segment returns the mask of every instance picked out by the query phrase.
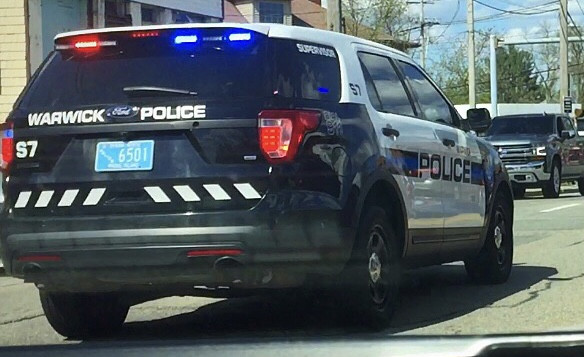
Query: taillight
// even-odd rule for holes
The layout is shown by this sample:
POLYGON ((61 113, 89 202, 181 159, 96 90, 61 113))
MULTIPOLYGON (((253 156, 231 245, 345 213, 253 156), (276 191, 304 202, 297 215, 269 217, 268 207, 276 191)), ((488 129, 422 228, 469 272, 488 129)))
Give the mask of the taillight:
POLYGON ((13 131, 13 127, 12 123, 6 123, 0 128, 1 132, 1 157, 0 168, 2 171, 6 170, 14 158, 14 146, 13 131))
POLYGON ((273 163, 281 162, 285 162, 293 160, 303 140, 305 134, 316 129, 320 121, 320 113, 317 111, 301 110, 264 110, 259 115, 259 134, 260 146, 263 153, 267 160, 273 163))

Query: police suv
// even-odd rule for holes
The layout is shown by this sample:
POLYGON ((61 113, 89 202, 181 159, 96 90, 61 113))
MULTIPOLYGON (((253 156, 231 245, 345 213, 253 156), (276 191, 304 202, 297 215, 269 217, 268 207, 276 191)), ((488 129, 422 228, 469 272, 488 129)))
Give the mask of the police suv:
POLYGON ((131 304, 171 295, 235 296, 245 292, 305 286, 330 286, 373 324, 387 322, 396 306, 401 269, 463 260, 470 277, 483 283, 504 283, 511 272, 513 248, 513 199, 507 175, 495 149, 478 138, 424 71, 403 53, 364 39, 324 31, 281 25, 203 24, 101 29, 67 33, 56 36, 55 48, 28 84, 9 117, 2 136, 5 203, 0 222, 2 257, 8 274, 36 284, 46 317, 59 334, 78 339, 111 333, 121 327, 131 304))

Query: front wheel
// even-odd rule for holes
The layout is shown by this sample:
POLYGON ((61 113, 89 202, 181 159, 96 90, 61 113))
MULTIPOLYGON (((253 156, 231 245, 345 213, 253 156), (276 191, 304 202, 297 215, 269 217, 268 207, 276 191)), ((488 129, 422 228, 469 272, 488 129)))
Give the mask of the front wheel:
POLYGON ((504 195, 498 194, 496 198, 483 248, 477 256, 471 259, 465 261, 465 267, 467 272, 471 279, 480 283, 497 284, 507 281, 512 268, 513 252, 512 206, 504 195))
POLYGON ((543 188, 543 194, 545 198, 555 198, 559 197, 560 193, 561 185, 561 172, 560 165, 558 160, 554 160, 552 165, 551 174, 550 178, 543 188))
POLYGON ((113 294, 86 294, 52 293, 40 291, 40 298, 42 307, 46 317, 51 326, 60 334, 68 338, 77 339, 87 339, 112 335, 120 330, 127 315, 129 310, 129 306, 121 304, 117 296, 113 294))
POLYGON ((357 311, 359 318, 372 327, 377 328, 385 327, 389 323, 398 303, 399 284, 401 275, 400 258, 398 239, 387 217, 386 211, 379 207, 373 206, 368 208, 360 225, 355 249, 352 260, 349 264, 344 275, 342 288, 347 296, 347 301, 351 301, 352 305, 357 311))

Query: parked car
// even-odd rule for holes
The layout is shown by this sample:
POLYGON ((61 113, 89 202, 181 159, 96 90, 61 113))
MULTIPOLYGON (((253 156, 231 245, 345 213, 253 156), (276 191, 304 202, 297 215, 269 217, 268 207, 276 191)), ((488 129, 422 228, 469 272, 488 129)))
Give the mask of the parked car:
POLYGON ((511 180, 515 197, 523 197, 527 188, 541 188, 545 197, 554 198, 559 196, 562 182, 571 181, 577 181, 580 192, 584 196, 584 137, 579 136, 569 116, 562 114, 545 114, 529 114, 502 116, 494 118, 490 127, 487 131, 484 138, 494 145, 507 169, 511 180))

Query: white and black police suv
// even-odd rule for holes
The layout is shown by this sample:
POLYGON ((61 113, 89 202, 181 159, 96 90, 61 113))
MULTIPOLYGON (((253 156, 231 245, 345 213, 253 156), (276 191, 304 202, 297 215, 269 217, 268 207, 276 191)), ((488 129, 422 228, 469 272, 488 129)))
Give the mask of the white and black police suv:
POLYGON ((513 199, 508 177, 496 151, 474 133, 428 76, 407 55, 376 43, 336 33, 282 25, 203 24, 101 29, 67 33, 55 37, 55 48, 30 81, 9 116, 2 136, 5 202, 0 223, 2 257, 7 273, 37 285, 46 317, 58 333, 71 337, 88 337, 110 333, 121 327, 131 304, 172 295, 236 296, 253 291, 330 284, 372 323, 387 322, 395 308, 401 269, 463 260, 470 277, 485 283, 504 283, 511 272, 513 248, 513 199))

